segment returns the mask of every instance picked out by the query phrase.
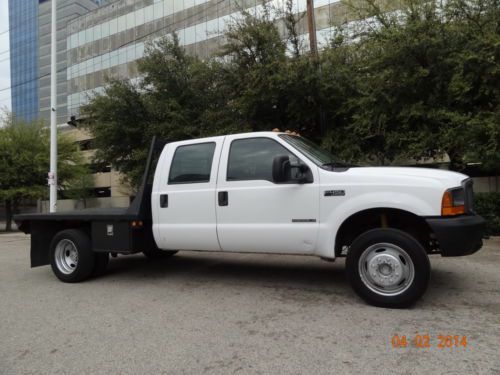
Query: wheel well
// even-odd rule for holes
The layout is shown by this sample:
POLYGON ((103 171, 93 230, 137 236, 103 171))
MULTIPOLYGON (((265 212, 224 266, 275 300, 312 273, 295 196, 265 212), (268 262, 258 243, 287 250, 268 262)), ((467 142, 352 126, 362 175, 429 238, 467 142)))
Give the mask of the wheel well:
POLYGON ((90 227, 89 223, 77 221, 64 221, 56 222, 52 221, 48 222, 44 221, 35 221, 30 223, 31 245, 31 267, 35 267, 49 264, 50 262, 49 256, 50 250, 50 244, 54 236, 61 231, 67 229, 80 229, 90 236, 90 227))
POLYGON ((361 211, 352 215, 343 222, 337 233, 335 243, 335 253, 336 257, 345 255, 344 250, 361 234, 371 229, 380 228, 392 228, 401 230, 411 235, 418 240, 429 254, 434 250, 434 246, 432 238, 432 231, 423 218, 410 212, 402 210, 389 208, 375 208, 361 211))

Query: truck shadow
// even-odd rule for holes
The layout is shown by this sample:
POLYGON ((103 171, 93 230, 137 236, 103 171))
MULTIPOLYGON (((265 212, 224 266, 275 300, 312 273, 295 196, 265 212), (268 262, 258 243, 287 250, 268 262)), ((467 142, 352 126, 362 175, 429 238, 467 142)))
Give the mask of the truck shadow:
POLYGON ((140 255, 134 256, 119 257, 111 260, 106 275, 120 276, 125 275, 132 278, 175 279, 183 278, 191 281, 208 279, 212 281, 231 282, 282 282, 298 284, 322 286, 330 286, 333 282, 348 287, 344 274, 343 260, 333 263, 325 262, 313 257, 291 256, 226 254, 189 252, 181 252, 170 258, 158 260, 149 260, 140 255))
MULTIPOLYGON (((150 260, 141 255, 123 256, 111 260, 107 272, 101 278, 125 278, 134 284, 141 281, 154 283, 171 282, 177 285, 196 287, 208 284, 266 288, 288 293, 292 290, 304 293, 303 298, 313 295, 334 296, 337 301, 342 300, 346 303, 357 303, 365 305, 353 292, 345 276, 344 259, 339 259, 334 263, 326 262, 314 257, 273 255, 204 253, 187 251, 181 252, 170 258, 158 260, 150 260)), ((433 268, 429 287, 423 298, 414 307, 422 307, 451 302, 456 299, 456 294, 468 287, 460 282, 460 276, 448 271, 433 268)))

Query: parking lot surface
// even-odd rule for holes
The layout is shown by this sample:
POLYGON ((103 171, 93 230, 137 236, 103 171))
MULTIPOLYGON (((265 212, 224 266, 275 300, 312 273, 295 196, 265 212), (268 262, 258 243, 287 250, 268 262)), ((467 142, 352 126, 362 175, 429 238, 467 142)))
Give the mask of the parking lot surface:
POLYGON ((141 255, 121 256, 110 261, 109 270, 104 276, 78 284, 65 284, 58 281, 48 266, 29 269, 29 237, 23 234, 0 234, 0 374, 311 374, 363 374, 368 373, 399 374, 500 374, 500 238, 488 240, 481 251, 471 256, 460 258, 431 257, 432 277, 429 290, 413 308, 403 310, 369 307, 355 295, 345 280, 343 259, 330 264, 314 257, 183 252, 163 261, 150 261, 141 255), (447 347, 441 336, 459 336, 458 346, 447 347), (426 334, 429 340, 428 346, 421 340, 426 334), (466 335, 466 347, 460 345, 466 335))

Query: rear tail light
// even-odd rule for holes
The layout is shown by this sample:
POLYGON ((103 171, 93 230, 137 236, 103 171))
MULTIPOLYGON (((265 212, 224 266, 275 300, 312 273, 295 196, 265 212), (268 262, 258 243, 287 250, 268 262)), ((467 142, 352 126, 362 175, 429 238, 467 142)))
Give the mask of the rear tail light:
POLYGON ((139 220, 135 220, 130 223, 130 224, 132 228, 142 228, 143 224, 143 222, 139 220))

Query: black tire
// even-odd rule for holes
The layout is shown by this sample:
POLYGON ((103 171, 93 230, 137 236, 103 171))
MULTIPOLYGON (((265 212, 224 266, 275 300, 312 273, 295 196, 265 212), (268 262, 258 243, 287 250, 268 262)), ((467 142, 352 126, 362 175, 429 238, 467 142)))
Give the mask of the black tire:
POLYGON ((168 258, 176 254, 179 251, 173 250, 161 250, 155 247, 147 250, 143 251, 143 253, 147 258, 152 260, 163 259, 168 258))
POLYGON ((356 293, 368 303, 378 307, 395 308, 408 307, 417 301, 426 291, 430 278, 430 263, 426 251, 414 237, 402 231, 395 229, 374 229, 364 233, 354 240, 348 252, 346 262, 346 271, 348 280, 356 293), (384 281, 390 285, 383 285, 384 281))
POLYGON ((100 276, 104 274, 106 270, 107 266, 109 262, 109 253, 105 252, 107 253, 95 253, 95 260, 94 269, 92 273, 92 276, 100 276))
POLYGON ((95 253, 92 251, 90 238, 85 232, 75 229, 68 229, 60 232, 55 235, 51 242, 50 249, 50 261, 53 272, 62 282, 73 283, 82 281, 90 277, 95 267, 95 253), (69 259, 69 254, 73 254, 76 252, 78 260, 73 263, 70 261, 60 261, 61 258, 69 259))

